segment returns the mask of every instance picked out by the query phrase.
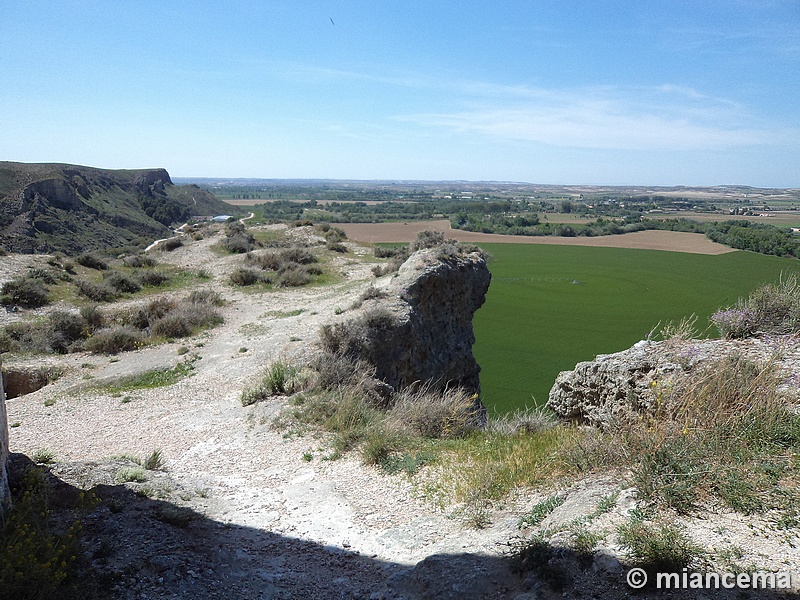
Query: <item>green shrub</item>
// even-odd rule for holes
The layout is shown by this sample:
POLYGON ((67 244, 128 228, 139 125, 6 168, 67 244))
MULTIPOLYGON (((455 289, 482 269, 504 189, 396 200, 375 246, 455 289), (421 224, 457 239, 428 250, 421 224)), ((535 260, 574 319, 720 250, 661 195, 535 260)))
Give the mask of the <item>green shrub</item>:
POLYGON ((81 308, 80 310, 80 314, 84 322, 89 330, 92 331, 103 327, 105 323, 105 318, 103 314, 96 305, 89 305, 81 308))
POLYGON ((222 322, 222 316, 209 305, 205 304, 198 304, 192 305, 187 303, 179 305, 162 317, 152 322, 150 329, 152 335, 157 337, 176 338, 185 337, 191 335, 199 328, 213 326, 222 322))
POLYGON ((16 305, 28 308, 38 308, 49 303, 49 294, 47 289, 40 280, 23 277, 5 282, 0 290, 0 302, 4 305, 16 305))
POLYGON ((252 235, 245 233, 238 233, 225 238, 222 243, 222 247, 228 252, 242 254, 252 251, 255 247, 255 240, 252 235))
POLYGON ((169 252, 173 251, 183 246, 183 242, 181 238, 169 238, 157 246, 158 249, 169 252))
POLYGON ((83 345, 84 350, 92 353, 107 354, 116 354, 120 352, 133 350, 140 346, 143 342, 143 337, 141 333, 129 327, 123 326, 97 330, 94 335, 86 340, 83 345))
POLYGON ((254 269, 253 268, 239 267, 229 275, 229 280, 232 285, 239 286, 248 286, 253 285, 259 282, 267 282, 270 280, 254 269))
POLYGON ((110 302, 116 299, 118 294, 109 286, 104 284, 99 284, 86 280, 76 280, 76 285, 80 294, 96 302, 110 302))
POLYGON ((51 312, 48 316, 48 324, 50 332, 50 348, 57 353, 64 353, 69 352, 74 344, 84 339, 88 333, 88 328, 86 323, 80 314, 72 313, 65 311, 58 310, 51 312))
POLYGON ((777 284, 770 284, 759 288, 750 294, 747 299, 740 299, 735 306, 718 311, 711 316, 711 320, 724 338, 745 338, 760 334, 780 334, 800 332, 800 284, 795 273, 782 278, 777 284))
POLYGON ((151 334, 156 337, 175 338, 187 337, 192 334, 192 324, 185 314, 180 314, 173 312, 153 322, 151 329, 151 334))
POLYGON ((291 395, 302 388, 304 381, 297 368, 278 360, 270 364, 261 379, 255 386, 247 388, 242 392, 241 401, 243 406, 248 406, 276 395, 291 395))
POLYGON ((80 255, 75 259, 77 263, 84 267, 99 270, 107 270, 109 267, 107 262, 92 253, 85 253, 80 255))
POLYGON ((312 281, 312 277, 308 270, 300 265, 287 269, 280 273, 276 284, 281 287, 300 287, 306 285, 312 281))
POLYGON ((332 354, 340 354, 358 358, 370 355, 379 342, 379 332, 389 329, 395 325, 396 317, 386 308, 379 306, 367 311, 364 315, 344 323, 327 324, 322 327, 320 333, 320 343, 323 350, 332 354))
POLYGON ((156 449, 142 461, 142 466, 147 470, 159 470, 163 468, 164 462, 162 452, 160 449, 156 449))
POLYGON ((141 286, 150 287, 157 287, 170 280, 169 275, 160 271, 145 269, 146 270, 137 271, 135 276, 141 286))
POLYGON ((133 278, 118 271, 112 271, 104 276, 104 283, 120 293, 135 293, 141 290, 141 284, 133 278))
POLYGON ((423 249, 433 248, 439 246, 444 243, 445 240, 443 232, 430 230, 426 230, 418 233, 413 241, 409 245, 409 251, 414 252, 423 249))
POLYGON ((141 467, 121 467, 116 474, 116 480, 121 483, 134 482, 141 483, 147 481, 147 476, 144 469, 141 467))
POLYGON ((390 416, 418 435, 428 438, 459 438, 478 428, 481 422, 481 408, 476 395, 457 388, 438 391, 422 386, 417 389, 407 388, 396 394, 390 416))
POLYGON ((280 250, 280 256, 284 262, 297 263, 297 264, 306 265, 316 263, 318 259, 314 254, 305 248, 297 247, 293 247, 280 250))
POLYGON ((127 266, 135 268, 154 267, 158 264, 156 259, 149 255, 140 254, 136 255, 130 256, 124 259, 124 262, 127 266))
POLYGON ((57 280, 54 274, 50 270, 41 268, 32 268, 26 273, 26 277, 40 281, 45 284, 49 285, 53 285, 57 283, 57 280))
POLYGON ((0 336, 0 350, 7 352, 22 352, 47 353, 51 351, 50 342, 50 332, 48 327, 44 324, 24 322, 18 322, 7 325, 3 330, 2 338, 0 336))
POLYGON ((82 507, 62 509, 57 513, 51 504, 51 486, 43 469, 39 467, 11 469, 10 480, 13 503, 0 521, 0 594, 3 598, 19 600, 36 600, 53 598, 72 600, 95 598, 99 595, 84 561, 80 533, 81 529, 77 509, 82 507))
POLYGON ((654 573, 659 572, 679 573, 683 569, 698 565, 702 559, 704 554, 703 550, 688 537, 683 529, 676 525, 669 524, 659 525, 651 525, 637 518, 632 518, 629 522, 620 526, 617 531, 619 544, 627 550, 630 557, 634 564, 654 573))

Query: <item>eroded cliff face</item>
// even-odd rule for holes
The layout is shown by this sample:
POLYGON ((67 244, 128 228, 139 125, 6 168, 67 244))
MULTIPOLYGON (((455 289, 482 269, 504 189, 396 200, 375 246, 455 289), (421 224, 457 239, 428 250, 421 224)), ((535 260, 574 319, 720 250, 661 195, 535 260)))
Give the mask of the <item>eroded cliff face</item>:
POLYGON ((480 253, 461 251, 447 244, 438 248, 421 250, 411 255, 393 278, 378 283, 376 297, 367 299, 343 321, 327 328, 329 335, 323 335, 331 350, 363 360, 375 367, 377 377, 397 390, 419 382, 436 389, 459 387, 478 394, 480 390, 479 367, 472 353, 474 338, 472 319, 475 312, 484 302, 491 276, 485 260, 480 253))
POLYGON ((46 253, 57 251, 69 254, 110 247, 122 247, 149 239, 165 237, 169 232, 169 225, 182 222, 192 216, 228 213, 230 207, 196 186, 175 187, 165 169, 109 170, 73 165, 0 162, 0 243, 7 251, 23 253, 46 253))
POLYGON ((659 398, 689 380, 692 375, 706 369, 714 369, 727 357, 740 357, 759 364, 771 363, 775 370, 779 392, 786 397, 797 399, 800 373, 800 339, 796 334, 739 340, 691 340, 643 341, 624 351, 607 355, 599 355, 592 361, 578 363, 574 370, 561 372, 551 390, 547 404, 561 419, 602 427, 609 425, 620 413, 643 412, 652 409, 659 398))

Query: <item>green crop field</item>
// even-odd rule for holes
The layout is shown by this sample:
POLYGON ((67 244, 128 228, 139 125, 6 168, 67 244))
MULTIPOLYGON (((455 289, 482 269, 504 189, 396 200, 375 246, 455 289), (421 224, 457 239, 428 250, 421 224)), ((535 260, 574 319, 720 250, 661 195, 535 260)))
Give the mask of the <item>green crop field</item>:
MULTIPOLYGON (((646 250, 539 245, 481 244, 492 256, 490 266, 493 276, 486 303, 475 315, 475 356, 482 368, 481 379, 484 402, 490 411, 507 412, 519 407, 544 404, 558 371, 572 369, 577 362, 592 359, 595 355, 620 351, 645 338, 655 326, 693 314, 698 315, 697 325, 703 329, 709 324, 708 317, 720 307, 729 305, 759 285, 778 280, 782 272, 800 272, 799 261, 739 251, 716 256, 646 250)), ((708 335, 716 336, 718 332, 712 328, 708 335)))

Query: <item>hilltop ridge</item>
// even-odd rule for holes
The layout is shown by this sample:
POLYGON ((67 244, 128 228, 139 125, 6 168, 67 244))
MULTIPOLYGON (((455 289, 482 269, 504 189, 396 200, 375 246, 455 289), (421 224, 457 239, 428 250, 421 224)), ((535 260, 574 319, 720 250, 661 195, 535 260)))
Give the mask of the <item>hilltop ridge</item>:
POLYGON ((71 254, 97 249, 138 245, 146 239, 159 238, 169 233, 169 226, 198 215, 214 215, 233 211, 231 207, 218 199, 211 193, 193 185, 175 186, 164 168, 112 170, 67 164, 0 162, 0 243, 8 251, 26 253, 58 251, 71 254))

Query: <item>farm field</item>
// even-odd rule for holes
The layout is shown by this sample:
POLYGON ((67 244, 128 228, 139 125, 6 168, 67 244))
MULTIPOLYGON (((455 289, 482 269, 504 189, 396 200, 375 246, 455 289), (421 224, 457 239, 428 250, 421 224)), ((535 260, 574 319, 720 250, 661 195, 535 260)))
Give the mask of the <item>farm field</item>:
MULTIPOLYGON (((712 313, 764 283, 776 281, 783 272, 800 272, 799 261, 740 251, 711 255, 620 248, 480 243, 492 256, 489 265, 493 276, 486 303, 475 315, 475 355, 482 368, 481 379, 484 402, 491 411, 508 412, 520 407, 544 404, 558 371, 572 369, 577 362, 592 359, 595 355, 620 351, 643 339, 659 324, 697 313, 699 329, 705 328, 712 313)), ((716 336, 716 330, 712 328, 707 335, 716 336)))
POLYGON ((434 221, 414 221, 398 223, 335 223, 353 240, 372 243, 409 242, 420 232, 426 230, 442 231, 446 237, 462 242, 468 242, 482 245, 488 243, 506 244, 555 245, 609 247, 661 250, 706 254, 719 254, 733 252, 732 248, 713 242, 701 234, 669 231, 653 230, 617 235, 591 237, 525 236, 478 233, 451 228, 449 220, 436 220, 434 221))

